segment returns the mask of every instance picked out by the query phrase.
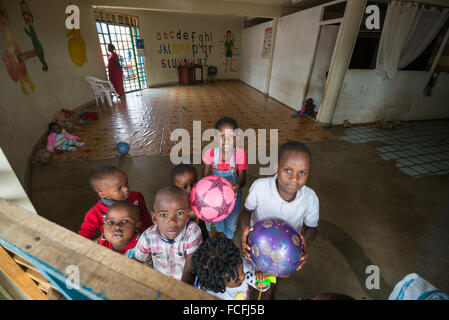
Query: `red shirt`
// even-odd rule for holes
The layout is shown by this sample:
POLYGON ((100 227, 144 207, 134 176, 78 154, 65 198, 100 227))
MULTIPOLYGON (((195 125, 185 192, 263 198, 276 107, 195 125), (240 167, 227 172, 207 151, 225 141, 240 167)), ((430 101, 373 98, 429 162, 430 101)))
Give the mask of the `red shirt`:
MULTIPOLYGON (((103 234, 103 226, 105 221, 106 213, 109 207, 101 203, 100 199, 96 205, 87 212, 84 220, 78 233, 83 236, 87 238, 92 239, 95 235, 96 231, 100 228, 101 234, 103 234)), ((129 195, 127 200, 140 208, 140 214, 141 226, 138 233, 143 233, 146 229, 153 225, 153 223, 145 203, 144 197, 141 193, 133 191, 129 191, 129 195)))
MULTIPOLYGON (((247 158, 246 153, 243 149, 237 147, 234 156, 234 158, 235 166, 237 170, 248 170, 248 162, 247 158)), ((206 151, 202 159, 204 163, 209 165, 213 165, 214 161, 214 148, 211 149, 206 151)), ((222 161, 221 158, 221 154, 219 158, 219 162, 217 165, 217 169, 215 170, 222 171, 226 171, 230 170, 230 158, 226 161, 222 161)))
MULTIPOLYGON (((120 253, 120 254, 124 255, 128 253, 129 256, 131 254, 127 251, 134 249, 139 239, 139 233, 136 232, 131 239, 127 245, 120 253)), ((106 240, 103 236, 100 236, 96 241, 97 243, 109 249, 114 250, 114 249, 110 242, 106 240)), ((133 257, 133 252, 132 255, 133 257)))

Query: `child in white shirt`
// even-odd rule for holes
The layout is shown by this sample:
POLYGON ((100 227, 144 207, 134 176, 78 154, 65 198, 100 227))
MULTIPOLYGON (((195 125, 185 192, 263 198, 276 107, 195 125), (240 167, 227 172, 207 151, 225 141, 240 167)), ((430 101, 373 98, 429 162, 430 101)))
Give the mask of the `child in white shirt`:
POLYGON ((242 249, 245 255, 249 258, 249 254, 250 248, 247 242, 249 232, 254 231, 252 227, 257 221, 268 218, 282 218, 301 234, 303 247, 303 251, 300 264, 296 270, 300 270, 306 261, 308 254, 308 248, 317 235, 317 229, 319 218, 319 203, 318 198, 313 190, 305 185, 310 172, 311 152, 303 143, 293 141, 285 144, 280 147, 278 155, 278 164, 277 173, 274 177, 262 178, 255 181, 251 187, 242 212, 241 225, 242 223, 242 249))

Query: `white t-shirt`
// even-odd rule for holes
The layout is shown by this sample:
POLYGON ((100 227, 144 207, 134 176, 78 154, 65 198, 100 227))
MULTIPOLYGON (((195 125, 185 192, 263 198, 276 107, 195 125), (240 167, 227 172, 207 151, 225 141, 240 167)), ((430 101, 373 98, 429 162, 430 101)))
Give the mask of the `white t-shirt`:
MULTIPOLYGON (((224 300, 249 300, 249 285, 250 285, 258 290, 260 290, 256 285, 256 278, 255 274, 256 272, 256 268, 253 262, 243 257, 243 269, 245 276, 240 286, 232 288, 226 287, 226 291, 224 293, 218 292, 214 292, 210 290, 203 290, 208 293, 217 297, 224 300)), ((270 288, 267 287, 263 289, 262 288, 262 292, 266 291, 270 288)))
POLYGON ((270 177, 257 179, 252 185, 249 191, 249 194, 245 202, 245 207, 249 210, 254 210, 251 217, 251 227, 258 221, 269 218, 279 218, 284 220, 300 233, 304 224, 309 227, 317 227, 319 219, 319 201, 317 196, 311 188, 304 186, 296 192, 296 197, 293 201, 289 202, 282 199, 279 194, 276 185, 277 175, 270 177))

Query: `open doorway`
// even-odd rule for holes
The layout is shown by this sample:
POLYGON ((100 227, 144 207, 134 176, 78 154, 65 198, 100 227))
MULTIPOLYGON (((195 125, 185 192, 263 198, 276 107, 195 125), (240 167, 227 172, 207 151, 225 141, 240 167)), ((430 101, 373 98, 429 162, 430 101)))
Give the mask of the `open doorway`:
POLYGON ((322 25, 320 31, 315 57, 306 98, 310 98, 313 99, 314 103, 317 107, 315 110, 315 115, 318 111, 318 107, 320 106, 324 91, 327 79, 327 77, 330 67, 334 50, 338 35, 340 24, 330 24, 328 25, 322 25))
POLYGON ((138 54, 137 41, 141 36, 137 18, 118 14, 95 10, 96 26, 107 76, 109 79, 108 68, 108 53, 107 48, 108 44, 113 44, 119 57, 123 72, 123 81, 125 92, 130 92, 147 88, 148 84, 147 80, 144 60, 144 56, 138 54))

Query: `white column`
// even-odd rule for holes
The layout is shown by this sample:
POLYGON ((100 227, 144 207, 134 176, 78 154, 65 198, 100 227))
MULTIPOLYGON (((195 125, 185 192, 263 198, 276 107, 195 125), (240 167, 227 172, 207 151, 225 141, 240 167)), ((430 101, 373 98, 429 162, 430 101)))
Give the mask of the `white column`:
POLYGON ((348 0, 347 3, 343 21, 341 25, 334 52, 322 100, 317 118, 317 120, 321 125, 326 126, 331 125, 333 117, 346 72, 348 68, 364 13, 367 0, 348 0))

